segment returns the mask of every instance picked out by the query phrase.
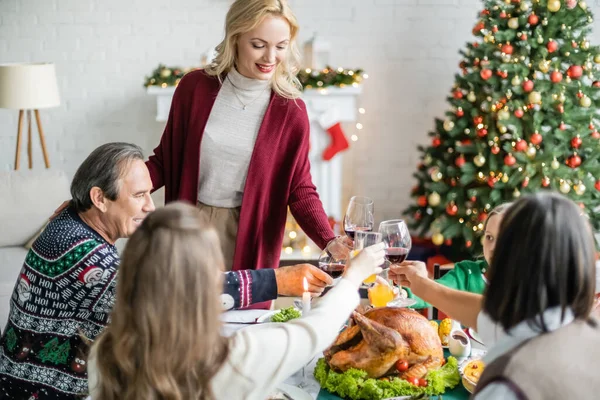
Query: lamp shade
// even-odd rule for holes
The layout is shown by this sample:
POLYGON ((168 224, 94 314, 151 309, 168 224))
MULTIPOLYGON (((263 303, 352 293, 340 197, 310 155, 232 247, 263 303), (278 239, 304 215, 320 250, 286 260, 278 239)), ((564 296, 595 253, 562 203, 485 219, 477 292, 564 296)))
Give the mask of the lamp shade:
POLYGON ((54 63, 13 63, 11 64, 0 64, 0 108, 17 109, 22 110, 47 108, 59 106, 60 102, 54 63))

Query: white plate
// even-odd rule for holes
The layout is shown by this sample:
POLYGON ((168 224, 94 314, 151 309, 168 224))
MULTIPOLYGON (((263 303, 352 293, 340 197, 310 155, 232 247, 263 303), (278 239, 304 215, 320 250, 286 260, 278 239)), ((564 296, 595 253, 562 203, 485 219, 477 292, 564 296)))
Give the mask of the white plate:
POLYGON ((313 397, 308 393, 302 389, 295 386, 289 385, 281 382, 273 392, 274 395, 278 391, 282 391, 289 395, 294 400, 313 400, 313 397))
POLYGON ((256 322, 259 323, 268 323, 272 322, 271 319, 272 316, 277 313, 281 311, 281 309, 277 309, 279 310, 274 310, 266 313, 256 319, 256 322))
POLYGON ((481 338, 476 331, 475 332, 472 328, 468 328, 468 333, 472 340, 484 346, 485 346, 481 338))

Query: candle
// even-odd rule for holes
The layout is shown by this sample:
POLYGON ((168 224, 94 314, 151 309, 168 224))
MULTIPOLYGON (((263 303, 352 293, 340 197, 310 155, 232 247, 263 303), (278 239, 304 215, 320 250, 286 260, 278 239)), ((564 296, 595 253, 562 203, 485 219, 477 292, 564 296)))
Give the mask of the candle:
POLYGON ((302 297, 302 309, 303 315, 304 315, 310 311, 311 307, 311 297, 309 292, 308 291, 308 282, 305 276, 303 279, 303 285, 304 291, 302 297))

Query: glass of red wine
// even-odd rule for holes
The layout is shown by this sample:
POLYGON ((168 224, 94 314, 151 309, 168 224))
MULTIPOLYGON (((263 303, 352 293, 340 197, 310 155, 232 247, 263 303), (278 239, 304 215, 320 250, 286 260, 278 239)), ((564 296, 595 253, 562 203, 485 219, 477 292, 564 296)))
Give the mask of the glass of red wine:
MULTIPOLYGON (((401 263, 406 259, 410 251, 412 244, 410 233, 404 220, 400 219, 382 221, 379 226, 379 231, 382 235, 382 240, 385 247, 385 255, 386 259, 390 264, 386 263, 386 269, 392 264, 401 263)), ((387 304, 390 306, 399 307, 407 307, 417 302, 413 299, 400 297, 387 304)), ((399 292, 402 293, 402 288, 399 286, 399 292)))
POLYGON ((345 270, 347 261, 349 256, 349 251, 343 251, 348 249, 343 248, 345 245, 341 242, 334 240, 333 239, 321 253, 318 262, 318 267, 329 275, 335 280, 341 276, 345 270))
POLYGON ((371 198, 360 196, 352 196, 348 205, 344 219, 344 230, 346 234, 350 239, 354 240, 355 232, 358 231, 372 232, 374 225, 374 204, 371 198))

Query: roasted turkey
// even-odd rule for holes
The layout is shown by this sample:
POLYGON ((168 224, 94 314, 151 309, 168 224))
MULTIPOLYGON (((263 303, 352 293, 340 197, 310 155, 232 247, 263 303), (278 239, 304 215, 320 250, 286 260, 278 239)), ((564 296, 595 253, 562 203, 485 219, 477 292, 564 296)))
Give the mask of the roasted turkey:
POLYGON ((331 368, 336 371, 345 371, 351 368, 356 368, 366 371, 369 377, 376 378, 397 372, 395 365, 397 360, 407 360, 410 368, 402 374, 402 378, 406 379, 414 377, 421 378, 430 370, 439 368, 443 363, 443 351, 440 339, 436 331, 424 316, 411 309, 402 308, 382 307, 369 310, 362 314, 355 312, 352 316, 353 324, 338 335, 332 346, 325 351, 325 358, 331 368))

